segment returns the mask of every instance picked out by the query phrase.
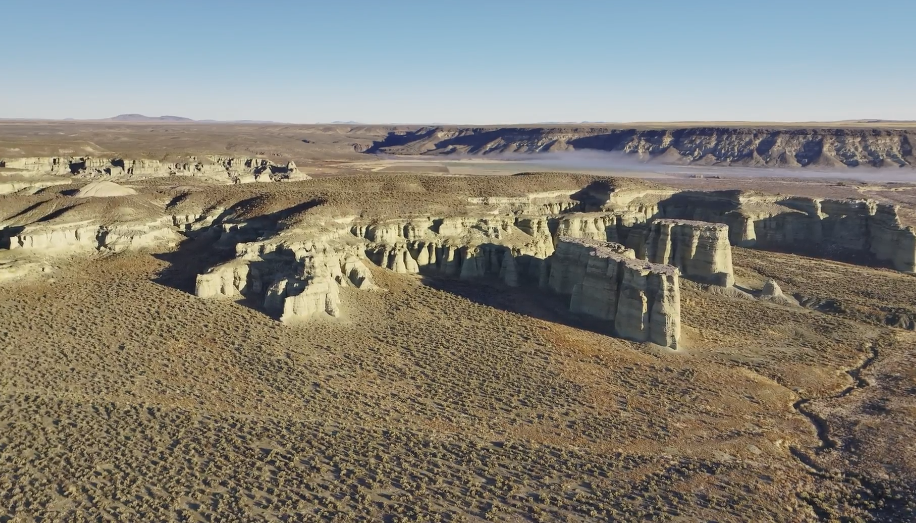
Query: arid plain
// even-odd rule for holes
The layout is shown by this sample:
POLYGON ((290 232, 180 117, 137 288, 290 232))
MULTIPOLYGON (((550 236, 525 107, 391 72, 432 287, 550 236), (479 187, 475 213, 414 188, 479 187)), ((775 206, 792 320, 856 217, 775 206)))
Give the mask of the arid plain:
POLYGON ((758 124, 624 128, 450 128, 52 122, 2 122, 0 134, 0 521, 595 521, 912 521, 916 516, 916 329, 916 186, 910 128, 854 122, 823 128, 809 123, 764 130, 758 124), (581 151, 602 151, 625 161, 587 157, 587 167, 575 169, 581 151), (551 153, 567 155, 568 165, 535 167, 551 153), (516 174, 516 168, 567 172, 516 174))

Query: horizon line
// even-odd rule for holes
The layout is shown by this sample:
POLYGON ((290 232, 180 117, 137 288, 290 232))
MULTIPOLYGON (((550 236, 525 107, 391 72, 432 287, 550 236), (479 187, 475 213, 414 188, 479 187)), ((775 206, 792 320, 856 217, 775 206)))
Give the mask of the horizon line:
POLYGON ((581 125, 642 126, 705 125, 727 126, 752 124, 756 125, 849 124, 916 124, 916 120, 869 118, 834 120, 672 120, 646 121, 552 121, 477 123, 423 122, 379 122, 343 121, 337 120, 326 122, 291 122, 251 119, 226 120, 204 119, 194 119, 170 115, 151 117, 136 115, 147 119, 127 120, 118 120, 114 117, 98 118, 66 118, 0 117, 0 122, 50 122, 73 123, 137 124, 174 125, 207 124, 266 125, 323 125, 398 126, 439 126, 472 127, 542 126, 549 125, 581 125), (163 120, 159 118, 175 118, 175 120, 163 120))

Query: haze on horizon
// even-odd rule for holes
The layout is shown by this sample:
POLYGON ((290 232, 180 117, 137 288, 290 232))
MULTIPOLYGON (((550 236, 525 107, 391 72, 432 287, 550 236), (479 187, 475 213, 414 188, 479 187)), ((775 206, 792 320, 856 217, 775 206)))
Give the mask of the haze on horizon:
POLYGON ((462 3, 461 8, 412 0, 389 5, 376 2, 155 2, 12 0, 4 3, 7 19, 41 23, 8 23, 0 52, 4 81, 0 85, 0 118, 97 119, 128 113, 181 116, 201 120, 265 120, 294 123, 332 122, 489 124, 543 122, 762 121, 916 120, 916 104, 910 92, 916 76, 909 64, 911 23, 916 17, 916 4, 902 0, 794 2, 779 0, 756 6, 730 1, 663 2, 623 5, 614 3, 518 1, 462 3))

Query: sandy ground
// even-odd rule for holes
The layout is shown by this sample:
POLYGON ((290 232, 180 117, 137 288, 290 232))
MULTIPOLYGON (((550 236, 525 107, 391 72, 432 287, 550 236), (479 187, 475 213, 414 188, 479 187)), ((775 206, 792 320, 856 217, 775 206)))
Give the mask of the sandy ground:
MULTIPOLYGON (((814 472, 793 456, 792 448, 808 454, 826 470, 857 472, 839 448, 822 455, 814 425, 791 405, 800 398, 831 398, 854 381, 842 370, 860 365, 869 343, 881 343, 882 358, 906 359, 913 346, 897 330, 809 310, 735 300, 687 286, 683 295, 688 351, 665 354, 590 331, 523 292, 375 272, 387 292, 344 291, 345 317, 296 327, 284 326, 243 303, 203 301, 187 293, 188 276, 171 265, 203 263, 209 254, 185 247, 180 253, 114 255, 74 261, 50 278, 0 286, 0 413, 0 503, 10 521, 91 519, 160 520, 514 520, 603 519, 681 521, 808 521, 818 513, 867 516, 875 489, 814 472)), ((912 400, 894 400, 874 417, 848 406, 865 400, 854 394, 813 404, 821 412, 838 409, 845 421, 831 437, 863 442, 861 423, 891 417, 912 400)), ((743 279, 762 277, 775 266, 803 271, 813 263, 803 257, 755 252, 753 257, 737 256, 743 279)), ((916 296, 916 281, 894 273, 830 263, 869 277, 845 282, 847 293, 866 293, 870 278, 887 279, 916 296)), ((913 472, 905 468, 887 475, 883 484, 893 494, 913 472)), ((874 457, 899 468, 901 449, 887 448, 874 457)))

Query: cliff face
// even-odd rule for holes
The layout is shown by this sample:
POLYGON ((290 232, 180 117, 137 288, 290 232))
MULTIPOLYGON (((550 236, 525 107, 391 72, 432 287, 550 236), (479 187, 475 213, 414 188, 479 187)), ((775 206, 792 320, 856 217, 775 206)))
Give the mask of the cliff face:
POLYGON ((916 229, 901 225, 896 207, 867 200, 836 200, 799 197, 786 197, 746 195, 733 192, 688 193, 678 193, 659 203, 659 214, 665 217, 713 222, 727 224, 729 239, 732 245, 763 248, 837 259, 873 258, 903 272, 916 272, 916 229))
MULTIPOLYGON (((343 190, 331 203, 328 192, 315 190, 304 203, 304 195, 266 187, 232 187, 233 199, 212 201, 210 195, 191 190, 167 205, 140 190, 123 196, 32 195, 0 222, 0 249, 14 250, 10 257, 132 250, 178 242, 181 234, 210 237, 215 249, 233 249, 236 257, 197 276, 195 293, 202 298, 247 298, 285 321, 298 321, 314 316, 347 314, 339 287, 374 289, 372 264, 399 273, 449 277, 473 282, 547 288, 572 312, 605 320, 620 336, 677 348, 679 277, 725 286, 733 283, 730 243, 858 262, 880 260, 903 272, 916 272, 916 231, 901 224, 895 207, 870 200, 832 200, 737 191, 681 192, 653 185, 601 178, 573 184, 561 190, 552 185, 521 196, 506 189, 507 182, 554 184, 552 175, 527 177, 489 177, 452 180, 500 185, 476 187, 442 205, 443 193, 397 191, 392 197, 401 206, 405 199, 416 198, 416 207, 396 208, 376 194, 350 191, 351 180, 335 180, 343 190)), ((769 300, 790 303, 773 288, 765 295, 769 300)))
POLYGON ((672 266, 655 264, 635 259, 633 251, 614 243, 561 237, 551 258, 547 287, 554 292, 570 296, 570 311, 613 322, 614 331, 621 337, 637 341, 646 341, 676 349, 680 339, 680 314, 678 270, 672 266))
POLYGON ((371 275, 365 264, 361 247, 340 239, 347 233, 343 230, 315 228, 301 231, 289 236, 249 243, 241 243, 236 246, 237 258, 213 268, 208 272, 197 276, 194 294, 203 298, 236 298, 245 297, 262 302, 264 310, 278 315, 284 323, 304 320, 321 313, 336 317, 340 315, 339 287, 354 287, 365 290, 376 288, 371 275))
POLYGON ((672 265, 679 268, 686 277, 721 286, 731 286, 734 282, 734 275, 731 252, 731 246, 728 239, 728 225, 685 220, 658 219, 650 223, 644 258, 653 263, 672 265))
POLYGON ((666 160, 681 163, 690 163, 780 167, 839 166, 913 167, 916 163, 912 146, 916 143, 916 130, 848 128, 760 128, 704 127, 669 129, 625 129, 605 127, 525 127, 503 128, 424 127, 413 131, 394 131, 365 151, 371 153, 442 155, 457 154, 481 155, 499 153, 527 153, 582 150, 616 151, 634 155, 642 159, 664 156, 666 160))
POLYGON ((229 157, 209 155, 204 157, 190 156, 172 162, 153 159, 130 159, 115 157, 31 157, 8 159, 0 159, 0 167, 20 172, 27 175, 74 175, 94 177, 99 176, 120 179, 181 175, 206 177, 225 182, 275 181, 289 179, 310 179, 307 175, 300 172, 293 161, 282 164, 276 164, 266 159, 246 157, 229 157))

